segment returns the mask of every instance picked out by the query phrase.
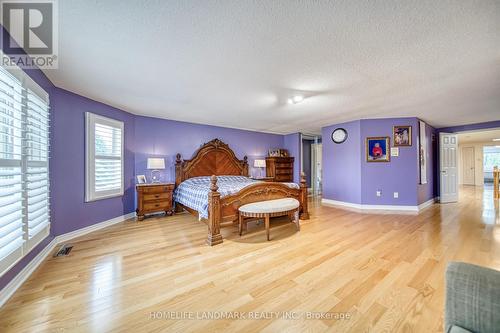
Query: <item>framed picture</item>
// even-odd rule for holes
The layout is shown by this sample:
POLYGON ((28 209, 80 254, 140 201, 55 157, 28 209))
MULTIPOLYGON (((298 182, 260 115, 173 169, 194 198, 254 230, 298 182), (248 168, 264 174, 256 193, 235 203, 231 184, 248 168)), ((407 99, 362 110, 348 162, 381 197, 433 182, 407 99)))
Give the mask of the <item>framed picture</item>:
POLYGON ((427 184, 427 170, 428 150, 428 144, 426 134, 425 136, 426 130, 426 125, 424 121, 419 121, 419 141, 418 139, 419 147, 419 151, 420 173, 420 184, 427 184))
POLYGON ((280 156, 283 157, 288 157, 289 155, 288 150, 286 149, 280 149, 280 156))
POLYGON ((279 157, 281 153, 280 154, 280 149, 276 148, 272 149, 269 149, 269 157, 279 157))
POLYGON ((393 129, 393 136, 394 146, 411 146, 412 144, 412 126, 394 126, 393 129))
POLYGON ((366 162, 390 162, 390 137, 366 137, 366 162))
POLYGON ((145 184, 146 182, 146 176, 144 175, 139 175, 135 176, 137 177, 137 183, 140 184, 145 184))

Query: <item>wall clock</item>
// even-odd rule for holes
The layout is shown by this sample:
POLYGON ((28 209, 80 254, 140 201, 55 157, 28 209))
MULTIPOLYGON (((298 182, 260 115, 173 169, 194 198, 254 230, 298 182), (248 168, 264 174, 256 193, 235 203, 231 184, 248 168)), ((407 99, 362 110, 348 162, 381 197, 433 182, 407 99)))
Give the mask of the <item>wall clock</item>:
POLYGON ((340 144, 346 141, 348 136, 348 135, 347 131, 343 128, 337 128, 332 132, 331 137, 332 141, 337 144, 340 144))

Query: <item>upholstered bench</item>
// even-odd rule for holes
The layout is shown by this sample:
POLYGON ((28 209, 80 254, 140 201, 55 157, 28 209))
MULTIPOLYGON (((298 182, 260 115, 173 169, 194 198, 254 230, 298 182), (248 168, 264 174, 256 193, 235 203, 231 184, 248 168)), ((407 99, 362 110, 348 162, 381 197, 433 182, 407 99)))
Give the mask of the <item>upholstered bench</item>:
POLYGON ((245 217, 252 218, 265 218, 266 233, 268 242, 270 239, 270 230, 269 232, 270 217, 285 216, 287 215, 293 218, 293 221, 296 225, 297 230, 300 230, 299 213, 299 201, 293 198, 284 198, 258 202, 242 205, 244 206, 239 207, 239 234, 242 235, 243 225, 245 217))

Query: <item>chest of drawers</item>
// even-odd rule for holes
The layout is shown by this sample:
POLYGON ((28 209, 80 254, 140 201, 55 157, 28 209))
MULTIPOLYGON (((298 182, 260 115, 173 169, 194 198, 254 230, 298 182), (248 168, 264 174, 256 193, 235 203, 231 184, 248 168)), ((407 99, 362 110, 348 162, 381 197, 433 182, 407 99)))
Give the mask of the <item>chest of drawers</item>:
POLYGON ((266 157, 266 176, 271 177, 277 182, 293 182, 293 171, 294 157, 266 157))

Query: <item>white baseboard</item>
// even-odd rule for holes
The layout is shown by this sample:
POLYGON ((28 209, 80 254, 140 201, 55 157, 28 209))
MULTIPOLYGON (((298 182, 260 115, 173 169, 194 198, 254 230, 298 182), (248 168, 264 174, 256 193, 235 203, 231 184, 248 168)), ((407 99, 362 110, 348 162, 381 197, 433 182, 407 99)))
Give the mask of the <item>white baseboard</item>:
POLYGON ((40 251, 37 255, 0 291, 0 309, 14 293, 26 280, 44 260, 52 251, 56 244, 55 237, 47 246, 40 251))
POLYGON ((437 198, 433 198, 419 205, 418 206, 418 211, 420 211, 426 208, 431 206, 432 205, 437 202, 437 198))
POLYGON ((399 205, 371 205, 352 203, 334 200, 322 198, 321 203, 327 205, 338 206, 350 208, 360 210, 385 211, 404 212, 413 212, 417 213, 421 210, 429 206, 434 203, 434 199, 427 201, 422 204, 417 206, 399 205))
POLYGON ((84 235, 127 220, 135 217, 137 213, 134 212, 124 215, 102 222, 77 230, 57 236, 44 248, 0 291, 0 309, 15 292, 28 278, 35 270, 56 247, 59 244, 84 235))
POLYGON ((99 230, 104 228, 124 221, 135 217, 137 213, 134 212, 124 215, 105 221, 80 229, 71 232, 56 236, 55 238, 57 242, 56 244, 66 242, 77 237, 82 236, 91 232, 99 230))

